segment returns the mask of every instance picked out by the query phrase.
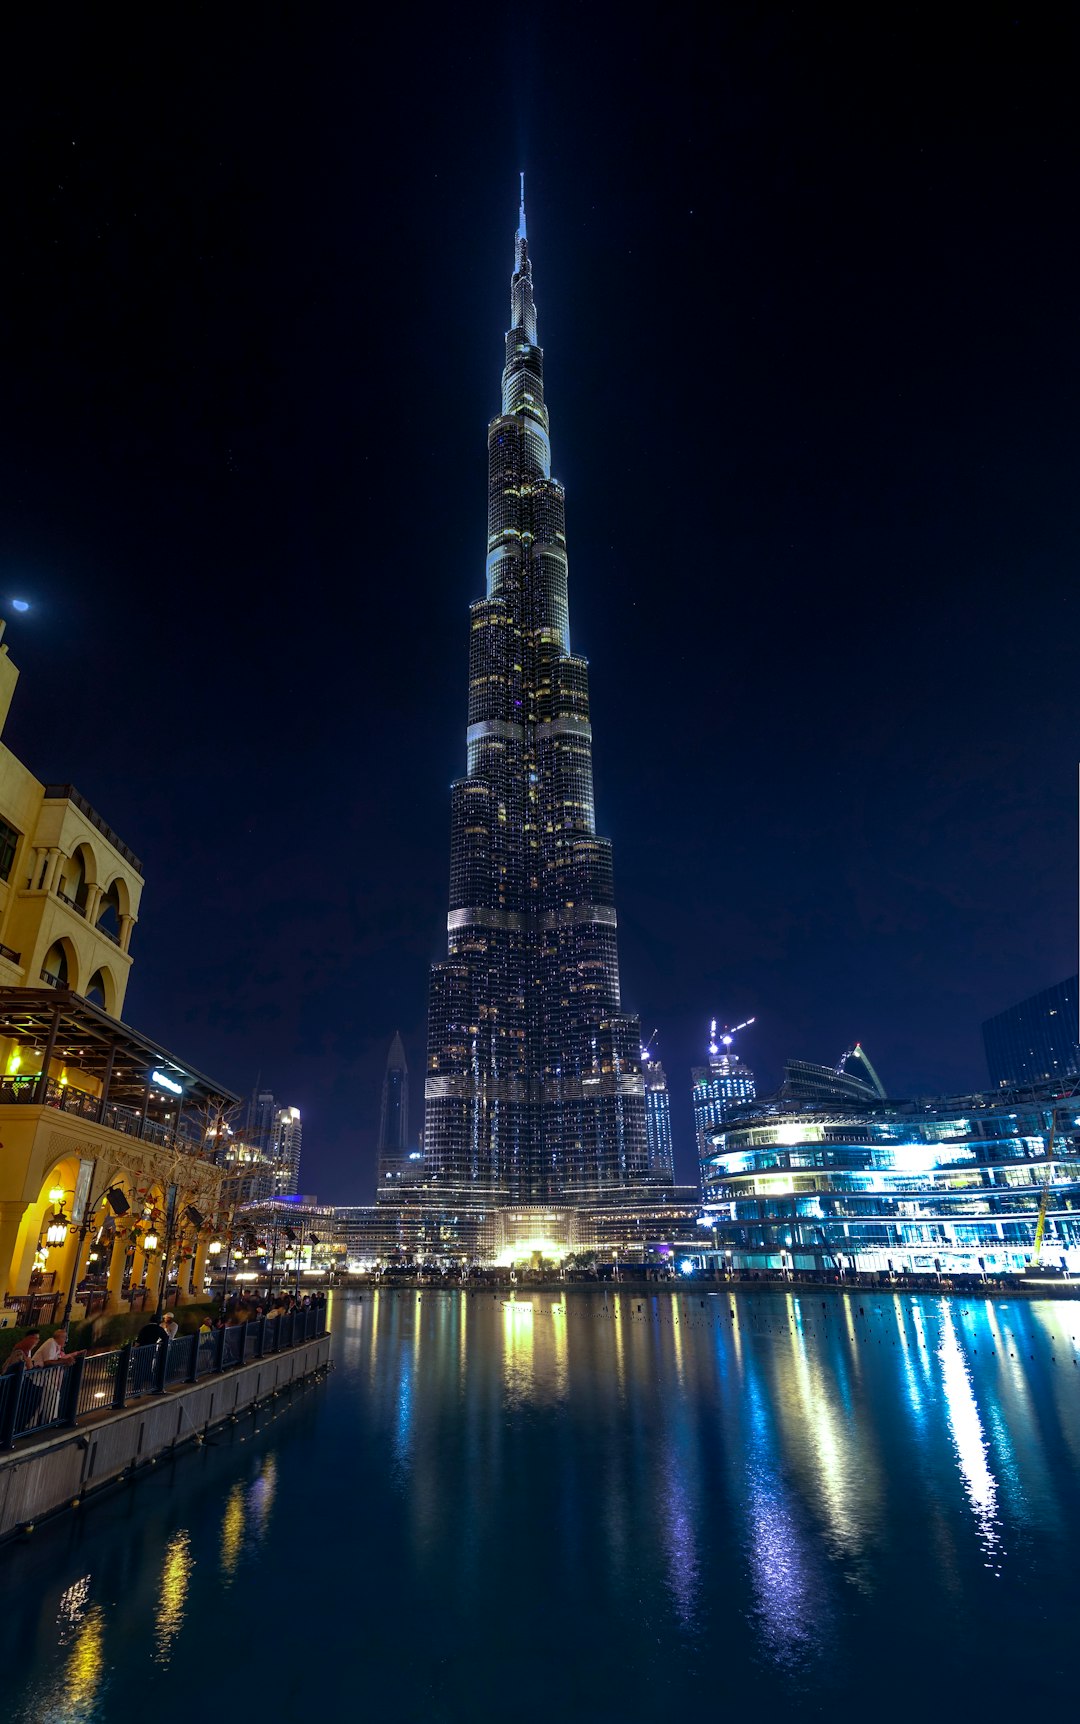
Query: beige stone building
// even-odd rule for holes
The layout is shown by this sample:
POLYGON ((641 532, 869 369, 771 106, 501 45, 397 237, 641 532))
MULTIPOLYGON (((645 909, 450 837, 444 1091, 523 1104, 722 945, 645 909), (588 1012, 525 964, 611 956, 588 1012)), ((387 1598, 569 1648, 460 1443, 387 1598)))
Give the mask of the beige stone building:
MULTIPOLYGON (((222 1178, 211 1157, 221 1118, 238 1099, 121 1021, 143 884, 140 860, 73 786, 41 784, 0 740, 0 1275, 5 1279, 1 1319, 58 1316, 72 1299, 74 1313, 154 1303, 161 1279, 174 1275, 180 1298, 198 1291, 216 1217, 222 1178)), ((0 644, 0 734, 8 716, 18 672, 0 644)))

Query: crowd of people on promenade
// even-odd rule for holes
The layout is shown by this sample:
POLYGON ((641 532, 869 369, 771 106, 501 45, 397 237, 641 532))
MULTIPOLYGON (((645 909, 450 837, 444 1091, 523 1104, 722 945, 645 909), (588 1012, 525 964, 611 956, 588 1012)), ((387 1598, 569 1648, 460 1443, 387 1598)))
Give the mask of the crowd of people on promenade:
POLYGON ((204 1330, 213 1327, 232 1327, 251 1321, 258 1321, 265 1318, 273 1320, 295 1313, 305 1313, 313 1309, 325 1310, 326 1294, 321 1289, 301 1294, 282 1290, 264 1298, 254 1293, 236 1292, 227 1303, 215 1326, 205 1319, 203 1326, 204 1330))
MULTIPOLYGON (((199 1328, 200 1338, 218 1331, 266 1318, 271 1320, 315 1310, 325 1313, 326 1295, 322 1290, 302 1294, 285 1291, 272 1292, 266 1296, 246 1291, 234 1293, 216 1317, 204 1316, 199 1328)), ((14 1343, 0 1371, 0 1375, 22 1377, 27 1371, 50 1365, 69 1365, 82 1355, 114 1350, 110 1348, 85 1348, 68 1351, 68 1328, 62 1324, 43 1340, 39 1329, 33 1328, 14 1343)), ((59 1395, 61 1378, 57 1374, 55 1384, 40 1379, 26 1380, 26 1393, 34 1401, 22 1429, 49 1422, 53 1415, 44 1402, 59 1395)), ((136 1347, 169 1343, 179 1335, 179 1324, 173 1312, 168 1310, 159 1318, 155 1317, 144 1323, 135 1338, 136 1347)))

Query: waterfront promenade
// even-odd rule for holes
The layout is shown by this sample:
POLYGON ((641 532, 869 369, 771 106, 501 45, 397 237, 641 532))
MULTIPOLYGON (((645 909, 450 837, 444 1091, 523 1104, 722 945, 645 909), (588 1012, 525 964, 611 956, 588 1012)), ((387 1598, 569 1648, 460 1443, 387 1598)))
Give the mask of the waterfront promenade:
POLYGON ((206 1431, 327 1365, 330 1347, 326 1305, 142 1346, 130 1345, 0 1377, 0 1542, 68 1506, 77 1506, 86 1495, 137 1471, 184 1442, 199 1441, 206 1431))
POLYGON ((555 1296, 570 1289, 680 1295, 699 1289, 741 1291, 817 1292, 879 1294, 943 1295, 964 1298, 1080 1298, 1080 1279, 1039 1275, 1006 1277, 868 1274, 818 1275, 800 1271, 790 1273, 757 1271, 711 1273, 697 1268, 690 1274, 648 1271, 639 1265, 620 1265, 616 1273, 606 1267, 597 1277, 578 1272, 563 1276, 497 1269, 474 1272, 464 1279, 451 1273, 416 1271, 381 1276, 355 1275, 338 1278, 338 1289, 360 1294, 407 1289, 455 1288, 527 1296, 537 1293, 555 1296))

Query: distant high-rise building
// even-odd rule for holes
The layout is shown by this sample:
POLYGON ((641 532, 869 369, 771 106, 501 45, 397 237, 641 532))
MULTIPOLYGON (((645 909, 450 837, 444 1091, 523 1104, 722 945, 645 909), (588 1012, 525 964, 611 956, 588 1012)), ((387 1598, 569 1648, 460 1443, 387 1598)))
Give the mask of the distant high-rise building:
POLYGON ((643 1048, 641 1058, 645 1090, 649 1174, 653 1178, 670 1185, 674 1177, 670 1100, 665 1071, 659 1059, 653 1057, 651 1048, 643 1048))
POLYGON ((1080 1046, 1078 1042, 1078 977, 1074 975, 1000 1012, 983 1023, 982 1028, 986 1058, 992 1084, 998 1087, 1022 1086, 1053 1078, 1071 1078, 1080 1074, 1080 1046))
POLYGON ((377 1153, 377 1175, 376 1196, 378 1201, 388 1201, 394 1197, 407 1177, 410 1166, 408 1143, 408 1068, 400 1033, 395 1033, 387 1058, 382 1088, 377 1153))
POLYGON ((275 1098, 270 1090, 259 1088, 258 1083, 252 1093, 248 1106, 247 1118, 243 1133, 244 1141, 268 1154, 270 1149, 276 1110, 275 1098))
POLYGON ((451 864, 447 958, 432 967, 429 1001, 424 1138, 425 1180, 455 1208, 596 1200, 610 1192, 648 1185, 648 1147, 639 1022, 621 1004, 610 841, 596 835, 587 660, 571 651, 563 488, 552 475, 549 430, 522 188, 511 288, 511 325, 505 339, 501 410, 489 425, 486 595, 471 605, 467 769, 451 791, 451 864))
POLYGON ((704 1160, 711 1148, 705 1133, 728 1118, 733 1108, 756 1097, 756 1087, 753 1072, 731 1051, 734 1035, 755 1021, 751 1019, 731 1030, 725 1029, 718 1037, 716 1019, 712 1021, 708 1051, 708 1065, 692 1068, 692 1095, 699 1162, 704 1160))
POLYGON ((302 1128, 300 1111, 294 1105, 277 1109, 274 1116, 270 1147, 270 1158, 274 1165, 275 1196, 294 1195, 299 1191, 299 1171, 302 1141, 302 1128))

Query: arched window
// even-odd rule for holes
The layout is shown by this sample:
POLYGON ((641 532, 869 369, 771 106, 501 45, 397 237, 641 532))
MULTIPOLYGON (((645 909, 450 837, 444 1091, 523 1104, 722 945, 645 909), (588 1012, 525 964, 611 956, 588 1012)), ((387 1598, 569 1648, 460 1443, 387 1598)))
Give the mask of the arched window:
POLYGON ((121 903, 118 883, 115 879, 103 894, 100 903, 96 926, 99 931, 104 933, 118 944, 120 939, 120 925, 121 903))
POLYGON ((109 997, 108 980, 103 970, 99 968, 92 976, 86 989, 84 997, 88 1002, 96 1005, 105 1011, 109 1010, 109 997))
POLYGON ((63 942, 57 941, 50 948, 44 960, 41 975, 43 981, 55 987, 69 987, 69 969, 66 951, 63 942))
POLYGON ((69 858, 64 858, 61 865, 57 889, 59 896, 67 903, 85 912, 89 889, 96 876, 95 858, 87 845, 79 844, 69 858))

